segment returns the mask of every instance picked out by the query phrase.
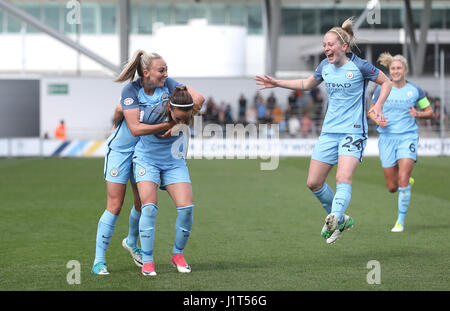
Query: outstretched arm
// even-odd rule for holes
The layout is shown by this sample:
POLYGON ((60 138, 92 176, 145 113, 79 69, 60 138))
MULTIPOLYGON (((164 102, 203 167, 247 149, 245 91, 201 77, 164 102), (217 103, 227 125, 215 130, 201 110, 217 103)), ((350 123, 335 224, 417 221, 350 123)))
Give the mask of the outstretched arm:
POLYGON ((278 80, 268 75, 262 76, 255 76, 254 80, 258 82, 255 84, 263 86, 259 89, 262 90, 268 88, 273 88, 278 87, 295 90, 299 90, 303 91, 306 90, 310 90, 318 86, 321 83, 315 79, 313 75, 305 79, 287 80, 278 80))

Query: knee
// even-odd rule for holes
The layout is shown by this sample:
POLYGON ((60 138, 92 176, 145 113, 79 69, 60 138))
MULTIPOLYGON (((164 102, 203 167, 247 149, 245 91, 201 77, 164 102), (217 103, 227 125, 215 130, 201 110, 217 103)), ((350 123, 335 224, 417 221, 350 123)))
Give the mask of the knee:
POLYGON ((156 204, 150 203, 146 204, 141 207, 141 212, 143 216, 148 216, 153 218, 156 217, 157 212, 158 208, 156 204))
POLYGON ((397 191, 398 187, 395 185, 387 185, 387 190, 391 193, 395 193, 397 191))
POLYGON ((108 196, 107 205, 107 210, 114 214, 115 215, 119 215, 120 212, 122 207, 123 202, 123 198, 116 196, 117 197, 112 197, 108 196))
POLYGON ((314 192, 318 191, 323 188, 324 183, 316 180, 310 179, 308 179, 307 182, 307 186, 310 190, 314 192))

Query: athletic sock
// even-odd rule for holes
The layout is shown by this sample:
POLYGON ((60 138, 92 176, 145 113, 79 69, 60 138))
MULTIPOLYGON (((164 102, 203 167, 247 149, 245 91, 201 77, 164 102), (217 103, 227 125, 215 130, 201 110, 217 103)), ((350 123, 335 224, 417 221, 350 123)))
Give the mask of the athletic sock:
POLYGON ((325 183, 323 187, 319 190, 312 193, 318 198, 318 199, 321 203, 327 214, 329 214, 331 211, 334 195, 334 194, 331 188, 325 183))
POLYGON ((333 199, 332 208, 331 213, 334 213, 338 218, 338 224, 342 224, 344 220, 344 215, 345 211, 347 208, 351 198, 352 185, 345 183, 341 183, 336 186, 336 193, 333 199))
POLYGON ((141 215, 139 223, 139 228, 140 238, 143 256, 143 262, 145 263, 149 262, 153 262, 153 246, 154 242, 155 222, 158 208, 154 203, 150 203, 142 206, 141 211, 141 215))
POLYGON ((136 247, 139 235, 139 223, 141 215, 141 213, 137 211, 133 204, 129 217, 129 230, 128 235, 126 241, 127 245, 132 248, 136 247))
POLYGON ((403 227, 404 223, 406 214, 409 206, 411 194, 411 186, 409 185, 406 187, 399 187, 398 190, 399 194, 398 199, 398 217, 397 222, 399 222, 403 227))
POLYGON ((96 250, 94 262, 94 265, 100 262, 106 262, 105 255, 115 228, 115 226, 118 216, 111 213, 107 210, 105 210, 100 219, 98 223, 96 241, 96 250))
POLYGON ((177 217, 175 225, 175 240, 172 253, 175 254, 181 254, 186 246, 188 241, 193 223, 193 211, 194 205, 183 207, 177 207, 177 217))

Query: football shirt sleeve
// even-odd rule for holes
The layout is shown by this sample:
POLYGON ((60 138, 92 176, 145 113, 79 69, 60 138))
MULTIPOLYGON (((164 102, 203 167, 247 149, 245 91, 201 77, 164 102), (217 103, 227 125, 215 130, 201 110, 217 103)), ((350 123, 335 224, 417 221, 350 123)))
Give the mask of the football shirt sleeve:
POLYGON ((120 101, 123 110, 125 110, 139 108, 138 91, 132 82, 123 88, 120 101))

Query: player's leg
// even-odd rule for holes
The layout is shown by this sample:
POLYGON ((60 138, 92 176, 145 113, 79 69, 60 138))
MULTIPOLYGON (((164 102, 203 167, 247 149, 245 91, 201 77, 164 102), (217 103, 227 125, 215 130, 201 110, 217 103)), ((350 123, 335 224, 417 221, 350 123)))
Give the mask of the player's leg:
POLYGON ((336 192, 333 201, 332 209, 331 213, 333 213, 337 216, 338 220, 338 224, 342 224, 344 221, 344 214, 350 202, 352 189, 352 181, 354 172, 360 161, 358 158, 351 156, 343 155, 339 157, 336 175, 336 192))
POLYGON ((327 240, 328 244, 333 243, 339 239, 343 231, 352 227, 353 227, 354 223, 353 219, 345 213, 351 199, 353 176, 357 166, 361 162, 367 139, 364 134, 341 134, 338 146, 338 160, 336 178, 336 192, 333 201, 331 213, 326 218, 325 223, 333 234, 327 240))
POLYGON ((129 220, 129 227, 128 236, 122 240, 122 245, 131 255, 134 261, 137 266, 142 267, 142 249, 138 246, 139 230, 139 223, 141 215, 141 203, 137 186, 134 180, 130 182, 133 192, 134 204, 130 211, 129 220))
POLYGON ((398 165, 394 165, 396 166, 387 167, 383 167, 383 171, 385 179, 386 186, 389 192, 393 193, 397 192, 398 188, 398 169, 399 171, 398 165))
POLYGON ((354 172, 360 161, 361 160, 353 156, 343 155, 339 157, 336 178, 336 193, 333 200, 332 211, 326 218, 325 223, 328 227, 330 231, 333 231, 332 235, 327 239, 327 243, 330 244, 336 242, 340 237, 344 230, 352 228, 354 224, 353 218, 345 214, 345 212, 351 200, 352 182, 354 172))
POLYGON ((188 242, 193 224, 193 211, 194 209, 192 188, 187 167, 185 164, 173 167, 170 169, 163 171, 162 178, 161 187, 167 191, 171 197, 177 209, 177 216, 175 224, 175 236, 171 260, 172 264, 176 267, 179 272, 186 273, 191 272, 191 268, 187 263, 184 258, 183 252, 188 242))
POLYGON ((403 231, 405 220, 406 214, 408 210, 410 202, 411 195, 411 191, 410 178, 414 163, 414 160, 410 158, 403 158, 398 160, 398 194, 398 217, 395 225, 392 231, 395 232, 399 232, 403 231))
POLYGON ((338 147, 338 136, 335 134, 322 133, 319 138, 316 144, 311 158, 307 181, 307 185, 320 202, 327 214, 331 213, 331 207, 334 194, 330 187, 326 183, 326 179, 333 165, 337 163, 338 147))
POLYGON ((326 179, 333 165, 323 162, 317 160, 311 159, 308 173, 307 182, 308 187, 313 193, 321 203, 326 213, 329 214, 331 211, 332 203, 334 196, 333 192, 326 182, 326 179))
POLYGON ((191 272, 191 268, 184 259, 183 252, 188 242, 191 233, 193 222, 193 214, 194 206, 192 202, 192 189, 190 183, 178 183, 176 184, 168 185, 167 190, 175 203, 177 211, 177 216, 175 224, 175 238, 172 253, 171 261, 173 265, 177 267, 178 271, 183 273, 187 273, 191 272))
POLYGON ((153 250, 155 231, 155 225, 158 207, 157 206, 157 184, 150 181, 137 181, 137 187, 142 204, 141 211, 141 215, 139 223, 139 231, 142 250, 142 260, 143 258, 142 274, 152 276, 156 275, 153 254, 153 250))
POLYGON ((92 270, 93 274, 109 274, 106 267, 106 252, 115 229, 115 225, 122 206, 125 195, 126 188, 126 184, 115 183, 107 181, 107 207, 106 209, 100 218, 97 228, 96 243, 96 249, 94 263, 92 270))

